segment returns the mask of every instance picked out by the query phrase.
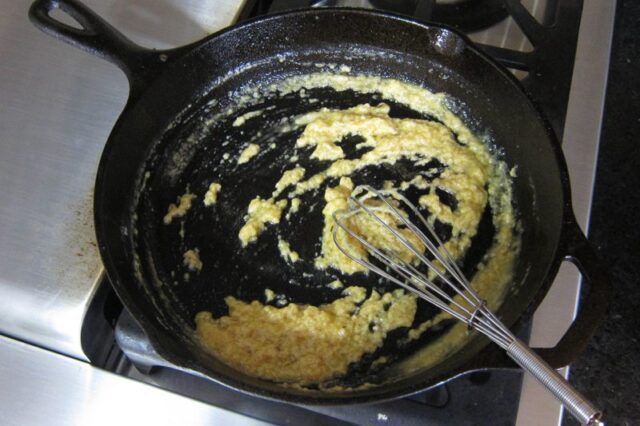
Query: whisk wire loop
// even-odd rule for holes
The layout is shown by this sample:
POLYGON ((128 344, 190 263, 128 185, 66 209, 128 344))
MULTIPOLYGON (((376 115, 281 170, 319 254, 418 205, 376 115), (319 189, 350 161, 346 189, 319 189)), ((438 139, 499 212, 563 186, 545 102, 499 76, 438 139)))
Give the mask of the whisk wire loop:
POLYGON ((486 303, 473 288, 454 258, 438 235, 416 206, 400 193, 392 190, 377 190, 367 185, 355 187, 349 200, 349 209, 334 212, 333 217, 336 225, 333 229, 333 239, 338 249, 349 258, 369 270, 412 293, 483 334, 504 349, 515 362, 535 377, 564 404, 566 408, 584 424, 600 425, 601 412, 597 409, 529 348, 515 337, 511 331, 491 312, 486 303), (349 219, 362 213, 377 223, 411 253, 414 259, 404 260, 401 255, 388 247, 377 247, 369 239, 349 226, 349 219), (368 255, 362 256, 337 236, 340 229, 359 243, 368 255), (416 264, 424 264, 439 282, 419 270, 416 264), (401 230, 414 235, 424 248, 418 247, 401 230), (410 212, 419 219, 422 229, 409 219, 410 212), (369 259, 376 259, 382 267, 369 259), (400 205, 409 211, 400 210, 400 205))
POLYGON ((470 306, 479 303, 481 299, 470 286, 446 249, 435 232, 420 212, 403 196, 399 194, 394 194, 394 199, 398 199, 408 206, 420 220, 431 236, 438 243, 442 253, 434 243, 415 224, 410 221, 381 192, 369 186, 361 186, 362 190, 368 191, 373 194, 387 206, 389 212, 400 219, 402 223, 414 233, 426 247, 431 255, 443 265, 455 265, 453 280, 438 267, 434 264, 406 238, 402 234, 392 227, 378 215, 359 198, 352 196, 349 200, 380 224, 395 237, 421 261, 451 288, 455 290, 470 306), (456 283, 455 278, 461 279, 456 283))

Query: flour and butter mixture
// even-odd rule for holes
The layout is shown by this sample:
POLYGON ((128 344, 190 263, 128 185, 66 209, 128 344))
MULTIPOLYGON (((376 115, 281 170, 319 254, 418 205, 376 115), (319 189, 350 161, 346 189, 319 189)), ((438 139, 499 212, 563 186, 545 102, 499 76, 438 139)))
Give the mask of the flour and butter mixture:
MULTIPOLYGON (((418 303, 415 297, 401 289, 382 291, 365 284, 366 270, 340 252, 333 241, 333 212, 346 208, 349 197, 362 178, 364 170, 400 167, 410 171, 381 182, 379 187, 409 195, 433 224, 445 229, 446 248, 455 258, 463 260, 472 245, 484 213, 489 208, 494 231, 493 240, 472 277, 472 285, 493 309, 499 306, 510 280, 518 245, 508 168, 492 154, 487 143, 472 133, 459 118, 448 109, 445 95, 432 93, 423 88, 391 79, 333 74, 313 74, 287 79, 268 88, 282 95, 320 88, 332 88, 337 96, 346 91, 370 94, 373 101, 355 104, 345 108, 320 108, 292 117, 282 124, 282 132, 297 132, 297 137, 287 149, 292 153, 279 179, 268 192, 255 193, 246 206, 238 230, 227 238, 236 238, 239 250, 253 250, 268 231, 277 233, 272 249, 280 254, 282 268, 295 268, 306 265, 318 274, 334 275, 323 284, 338 295, 333 301, 317 306, 288 302, 286 288, 277 293, 267 288, 262 300, 243 301, 230 294, 225 299, 229 313, 217 319, 208 311, 199 312, 195 318, 197 338, 207 350, 226 363, 250 375, 279 382, 302 384, 322 383, 346 375, 352 365, 381 348, 390 332, 403 331, 405 341, 415 340, 448 317, 441 313, 422 321, 417 320, 418 303), (309 244, 317 244, 318 250, 312 257, 298 245, 300 239, 288 240, 280 230, 285 224, 304 220, 305 203, 311 203, 322 215, 322 227, 318 233, 304 236, 309 244), (420 118, 401 118, 392 114, 391 104, 403 105, 416 112, 420 118)), ((467 334, 463 326, 455 326, 423 351, 423 365, 433 364, 460 346, 467 334)), ((384 236, 374 224, 362 218, 349 223, 381 246, 398 244, 384 236)), ((244 147, 237 164, 250 165, 254 157, 282 147, 251 145, 244 147)), ((215 204, 217 197, 226 197, 224 184, 209 187, 206 204, 215 204)), ((235 120, 234 127, 242 128, 246 121, 260 119, 257 112, 235 120)), ((356 253, 365 256, 364 249, 352 240, 343 240, 356 253)), ((180 214, 179 206, 167 211, 167 222, 180 214)), ((373 363, 382 366, 387 358, 382 356, 373 363)), ((407 261, 411 261, 413 254, 404 252, 407 261)))
POLYGON ((365 289, 361 287, 350 287, 344 290, 345 296, 331 303, 317 307, 308 305, 289 304, 282 308, 264 305, 256 300, 248 304, 231 297, 226 298, 230 314, 215 321, 209 312, 201 312, 196 317, 199 336, 217 356, 241 370, 256 376, 277 381, 313 383, 324 381, 337 374, 344 374, 351 363, 358 360, 364 353, 373 352, 383 341, 388 331, 401 327, 410 327, 416 308, 415 299, 399 290, 381 295, 375 291, 367 298, 365 289), (390 306, 386 311, 384 305, 390 306))

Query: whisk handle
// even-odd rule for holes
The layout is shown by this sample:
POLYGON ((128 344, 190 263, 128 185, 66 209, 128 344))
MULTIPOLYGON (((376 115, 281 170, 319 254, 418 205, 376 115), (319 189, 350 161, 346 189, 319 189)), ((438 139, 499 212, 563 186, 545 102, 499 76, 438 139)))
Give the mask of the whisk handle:
POLYGON ((532 375, 563 403, 565 408, 571 412, 581 423, 589 426, 604 425, 601 421, 602 412, 596 408, 581 394, 573 387, 555 370, 551 367, 525 344, 516 338, 506 350, 507 354, 519 365, 526 371, 532 375))

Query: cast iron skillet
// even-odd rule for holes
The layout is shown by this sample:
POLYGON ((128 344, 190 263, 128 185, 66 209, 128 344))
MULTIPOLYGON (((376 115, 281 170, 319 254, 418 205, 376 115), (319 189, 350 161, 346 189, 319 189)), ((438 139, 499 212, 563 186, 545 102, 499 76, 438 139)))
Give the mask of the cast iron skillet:
MULTIPOLYGON (((505 162, 518 167, 513 187, 523 229, 521 250, 512 288, 497 314, 512 328, 528 318, 543 299, 563 259, 576 263, 589 285, 578 316, 556 347, 537 351, 554 368, 570 363, 583 348, 604 313, 608 289, 607 278, 572 214, 568 176, 560 146, 545 120, 511 74, 476 49, 465 37, 441 25, 426 24, 384 13, 352 9, 304 10, 264 17, 226 29, 192 45, 165 51, 153 51, 135 45, 88 9, 74 0, 37 0, 30 9, 29 16, 36 26, 57 38, 115 63, 126 73, 131 87, 128 101, 107 142, 99 166, 95 190, 95 224, 101 255, 113 288, 161 355, 175 368, 202 375, 242 391, 269 398, 305 403, 333 404, 377 401, 408 395, 472 370, 513 367, 504 354, 481 336, 471 335, 462 349, 436 365, 403 374, 394 368, 378 371, 369 367, 373 355, 359 363, 338 384, 352 386, 370 380, 380 386, 329 392, 314 388, 294 389, 241 374, 207 355, 188 337, 194 314, 204 308, 220 315, 225 313, 224 297, 230 294, 245 300, 262 299, 265 286, 286 292, 294 302, 321 304, 339 297, 339 293, 318 285, 332 277, 328 273, 304 277, 304 268, 289 272, 272 248, 276 234, 268 230, 249 253, 239 250, 237 232, 248 201, 258 193, 266 197, 287 164, 282 160, 297 133, 291 132, 276 138, 270 132, 278 118, 316 108, 298 94, 268 99, 259 107, 274 106, 270 112, 237 128, 231 125, 236 116, 223 117, 206 126, 202 122, 223 110, 248 86, 320 70, 316 64, 344 64, 354 73, 391 77, 425 86, 433 91, 450 94, 455 107, 474 132, 491 134, 505 162), (215 208, 205 208, 198 201, 184 219, 166 226, 161 222, 167 206, 187 189, 201 197, 212 178, 220 180, 224 189, 215 208), (246 166, 219 166, 223 153, 237 154, 248 139, 263 144, 264 152, 246 166), (205 265, 200 274, 191 273, 188 282, 184 282, 183 251, 198 246, 205 265), (74 28, 48 16, 57 7, 78 21, 82 29, 74 28), (265 149, 274 140, 278 148, 265 149), (183 225, 185 238, 178 237, 183 225)), ((318 220, 310 210, 303 221, 286 224, 292 244, 308 258, 316 249, 318 220)), ((380 103, 380 97, 324 89, 311 93, 323 105, 340 109, 364 102, 380 103)), ((421 348, 401 346, 399 336, 390 336, 382 351, 402 363, 421 348)), ((481 235, 474 244, 475 259, 468 261, 470 269, 493 239, 490 221, 485 220, 481 235)), ((369 180, 384 177, 403 178, 408 171, 401 165, 393 168, 378 168, 354 179, 369 180)), ((415 111, 392 103, 392 113, 398 117, 417 116, 415 111)), ((438 335, 437 329, 418 343, 423 346, 438 335)), ((419 314, 425 317, 434 313, 422 305, 419 314)), ((368 282, 372 286, 385 287, 377 282, 368 282)))

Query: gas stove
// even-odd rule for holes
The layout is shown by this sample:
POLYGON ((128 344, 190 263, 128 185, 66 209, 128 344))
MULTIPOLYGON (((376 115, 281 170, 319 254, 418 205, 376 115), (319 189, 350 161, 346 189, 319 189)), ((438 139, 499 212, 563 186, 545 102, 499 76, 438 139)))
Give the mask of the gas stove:
MULTIPOLYGON (((350 407, 302 407, 255 398, 175 370, 158 355, 104 280, 92 228, 91 191, 100 151, 125 99, 126 81, 115 68, 42 36, 26 22, 27 1, 13 3, 0 19, 0 48, 8 52, 0 67, 0 94, 13 102, 0 105, 0 181, 5 201, 0 207, 0 322, 0 361, 14 355, 16 346, 26 353, 47 349, 83 366, 77 372, 112 372, 115 378, 127 378, 173 392, 176 404, 184 402, 181 396, 206 403, 201 419, 220 419, 220 413, 239 413, 244 423, 257 418, 271 423, 442 424, 476 424, 490 418, 492 424, 559 424, 563 415, 560 405, 534 381, 516 370, 471 373, 409 398, 373 405, 350 407), (11 43, 22 37, 26 42, 24 52, 11 43)), ((574 210, 581 225, 587 229, 608 66, 615 2, 592 0, 336 0, 245 0, 162 2, 113 0, 105 1, 90 0, 85 2, 133 40, 149 47, 166 48, 194 41, 233 22, 294 8, 340 6, 382 9, 423 20, 447 24, 463 32, 482 49, 512 71, 543 110, 561 140, 571 175, 574 210)), ((537 347, 553 346, 569 325, 577 309, 580 281, 576 271, 564 265, 544 302, 520 335, 537 347)), ((148 388, 149 401, 156 391, 148 388)))

